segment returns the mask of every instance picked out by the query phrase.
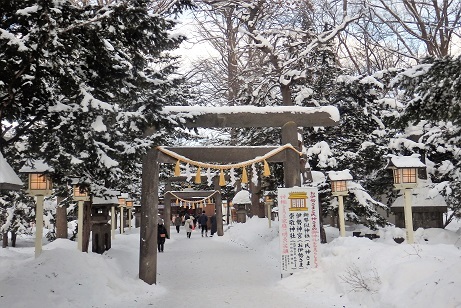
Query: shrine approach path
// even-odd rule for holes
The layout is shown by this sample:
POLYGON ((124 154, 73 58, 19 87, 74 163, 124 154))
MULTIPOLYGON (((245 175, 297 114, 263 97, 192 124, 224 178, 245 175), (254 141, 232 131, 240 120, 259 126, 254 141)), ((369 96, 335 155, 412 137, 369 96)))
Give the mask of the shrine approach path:
POLYGON ((267 258, 262 258, 261 253, 254 250, 229 241, 225 238, 226 234, 222 237, 201 237, 199 230, 193 231, 190 240, 186 236, 185 230, 182 226, 179 235, 173 226, 170 233, 171 240, 166 240, 164 252, 158 254, 157 285, 165 287, 167 291, 154 301, 156 307, 198 307, 202 308, 231 307, 243 308, 250 307, 320 307, 312 303, 308 303, 302 294, 294 293, 279 285, 281 278, 277 260, 267 261, 267 258))

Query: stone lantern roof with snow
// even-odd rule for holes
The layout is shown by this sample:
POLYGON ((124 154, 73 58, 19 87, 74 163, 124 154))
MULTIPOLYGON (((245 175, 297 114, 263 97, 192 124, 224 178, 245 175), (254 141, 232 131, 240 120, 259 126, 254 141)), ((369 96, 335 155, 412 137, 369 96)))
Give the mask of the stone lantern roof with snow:
POLYGON ((232 200, 232 203, 235 204, 251 204, 251 200, 249 192, 246 190, 241 190, 236 194, 232 200))

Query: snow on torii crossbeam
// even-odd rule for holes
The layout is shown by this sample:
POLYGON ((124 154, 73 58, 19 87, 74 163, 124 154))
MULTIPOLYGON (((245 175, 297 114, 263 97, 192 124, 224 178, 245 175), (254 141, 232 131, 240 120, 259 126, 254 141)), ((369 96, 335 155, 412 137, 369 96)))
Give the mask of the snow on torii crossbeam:
POLYGON ((332 106, 316 107, 284 106, 257 107, 253 106, 207 107, 203 106, 165 106, 161 113, 183 115, 192 119, 186 123, 186 127, 199 127, 208 128, 213 127, 217 128, 228 127, 236 127, 240 128, 251 127, 283 127, 286 123, 293 122, 300 127, 331 126, 337 125, 339 118, 339 113, 337 108, 332 106))
MULTIPOLYGON (((217 107, 191 106, 165 106, 161 112, 166 116, 178 115, 185 119, 187 127, 221 128, 228 127, 242 128, 249 127, 282 127, 282 144, 289 144, 298 147, 298 127, 335 126, 339 121, 339 113, 336 107, 329 106, 321 107, 275 106, 265 107, 243 106, 217 107)), ((157 233, 156 222, 158 209, 159 163, 159 152, 154 145, 143 158, 142 171, 140 251, 139 278, 149 284, 156 284, 157 262, 157 252, 156 241, 157 233)), ((298 153, 287 150, 284 162, 284 180, 287 187, 300 186, 300 167, 298 153)), ((145 132, 146 135, 155 133, 155 129, 151 128, 145 132)), ((252 152, 252 147, 245 147, 247 152, 252 152)), ((204 149, 198 149, 202 154, 204 149)))

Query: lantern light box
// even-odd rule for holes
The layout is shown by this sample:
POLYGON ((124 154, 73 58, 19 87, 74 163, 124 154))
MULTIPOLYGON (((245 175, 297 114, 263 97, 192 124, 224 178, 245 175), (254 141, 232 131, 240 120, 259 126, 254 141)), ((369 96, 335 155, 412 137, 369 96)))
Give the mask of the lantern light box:
POLYGON ((349 171, 350 170, 345 170, 341 171, 330 171, 328 174, 329 178, 331 182, 331 186, 332 194, 335 196, 343 195, 347 195, 348 191, 347 182, 352 180, 353 178, 349 171))
POLYGON ((420 154, 414 154, 410 156, 400 156, 390 155, 388 156, 389 160, 387 168, 388 169, 392 170, 393 174, 394 185, 396 189, 401 189, 412 188, 416 187, 418 180, 418 169, 425 169, 426 165, 419 160, 420 154))
POLYGON ((19 172, 24 173, 29 175, 28 184, 28 188, 27 192, 31 195, 36 196, 42 195, 43 196, 51 195, 52 187, 52 180, 49 174, 50 173, 55 171, 49 166, 41 160, 36 160, 29 163, 29 164, 22 167, 19 172))

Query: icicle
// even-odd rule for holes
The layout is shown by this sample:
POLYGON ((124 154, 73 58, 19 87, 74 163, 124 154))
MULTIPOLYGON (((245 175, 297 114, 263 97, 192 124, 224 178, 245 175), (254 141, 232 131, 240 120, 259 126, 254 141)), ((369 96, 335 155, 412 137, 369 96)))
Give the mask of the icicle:
POLYGON ((174 172, 174 176, 180 176, 180 160, 178 160, 175 166, 174 172))
POLYGON ((242 170, 242 174, 241 183, 245 184, 248 183, 248 179, 247 172, 245 167, 243 167, 242 170))
POLYGON ((263 176, 268 177, 266 176, 270 176, 270 169, 268 164, 266 160, 263 161, 264 166, 263 171, 263 176))
POLYGON ((197 172, 195 178, 195 182, 196 184, 200 184, 201 182, 201 168, 200 165, 197 169, 197 172))
POLYGON ((224 186, 226 185, 225 180, 224 171, 222 168, 220 172, 219 184, 220 186, 224 186))

